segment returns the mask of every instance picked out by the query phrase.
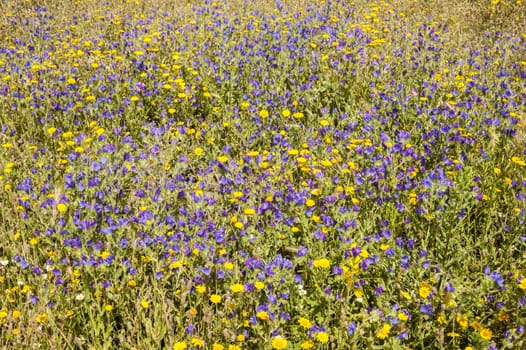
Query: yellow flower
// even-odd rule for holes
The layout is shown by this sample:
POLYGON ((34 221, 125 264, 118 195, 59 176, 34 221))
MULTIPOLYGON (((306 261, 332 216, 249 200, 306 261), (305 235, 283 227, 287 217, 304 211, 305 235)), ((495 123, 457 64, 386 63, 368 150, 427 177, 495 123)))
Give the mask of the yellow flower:
POLYGON ((405 298, 403 299, 410 300, 408 301, 412 300, 412 299, 411 295, 404 291, 401 291, 402 298, 403 297, 405 298))
POLYGON ((329 336, 326 332, 322 331, 316 334, 316 341, 317 339, 320 343, 325 344, 329 341, 329 336))
POLYGON ((264 288, 265 287, 264 283, 260 281, 256 281, 254 284, 255 288, 258 290, 260 290, 264 288))
POLYGON ((301 349, 310 349, 314 347, 314 342, 311 340, 310 340, 303 342, 301 345, 301 349))
POLYGON ((8 314, 6 310, 0 310, 0 319, 7 318, 8 314))
POLYGON ((231 344, 230 346, 229 344, 228 350, 241 350, 241 347, 237 345, 233 344, 231 344))
POLYGON ((191 339, 191 343, 193 346, 200 347, 204 347, 205 343, 204 341, 198 338, 193 338, 191 339))
POLYGON ((526 162, 520 158, 518 157, 512 157, 511 159, 513 163, 514 163, 520 166, 526 166, 526 162))
POLYGON ((509 319, 509 315, 505 312, 506 311, 500 310, 497 316, 499 321, 508 321, 509 319))
POLYGON ((427 298, 431 293, 431 291, 432 287, 427 283, 425 282, 420 283, 419 294, 422 298, 427 298))
POLYGON ((21 314, 19 311, 15 310, 12 312, 12 317, 15 319, 19 318, 21 314))
POLYGON ((240 293, 244 292, 244 286, 241 284, 238 283, 231 286, 230 289, 233 293, 240 293))
POLYGON ((202 285, 198 285, 196 288, 196 292, 200 294, 202 294, 206 292, 206 286, 202 285))
POLYGON ((302 326, 302 327, 306 329, 310 329, 312 325, 312 323, 306 318, 300 317, 298 321, 298 324, 302 326))
POLYGON ((262 320, 266 321, 270 319, 270 317, 268 313, 264 311, 260 311, 256 313, 256 317, 262 320))
POLYGON ((113 306, 108 304, 104 306, 105 311, 110 312, 113 310, 113 306))
POLYGON ((491 340, 492 336, 492 331, 486 328, 481 328, 479 332, 480 336, 484 339, 487 340, 491 340))
POLYGON ((68 208, 66 204, 60 203, 56 206, 56 207, 59 212, 62 213, 66 212, 68 208))
POLYGON ((214 294, 212 296, 211 294, 210 300, 212 303, 217 304, 221 302, 222 298, 220 295, 214 294))
POLYGON ((140 302, 141 307, 145 309, 147 309, 149 306, 150 305, 148 301, 143 300, 143 301, 140 302))
POLYGON ((264 109, 265 110, 261 110, 259 113, 260 117, 263 118, 267 118, 269 116, 269 112, 268 111, 264 109))
POLYGON ((252 208, 248 208, 244 209, 244 214, 249 215, 254 215, 256 213, 254 209, 252 208))
POLYGON ((468 325, 468 320, 466 316, 460 315, 456 317, 457 324, 458 323, 462 329, 465 329, 468 325))
POLYGON ((402 321, 407 321, 408 319, 408 318, 407 314, 403 313, 404 312, 399 312, 397 315, 398 319, 402 321))
POLYGON ((518 286, 519 286, 520 289, 525 290, 526 290, 526 278, 522 278, 518 286))
POLYGON ((282 111, 282 115, 285 117, 289 117, 291 114, 290 110, 286 109, 282 111))
POLYGON ((278 337, 274 337, 271 342, 272 344, 272 348, 275 349, 283 349, 287 347, 288 343, 286 339, 280 336, 276 336, 278 337))
POLYGON ((483 328, 480 324, 480 323, 476 321, 472 321, 471 325, 475 330, 479 331, 483 328))
POLYGON ((315 205, 315 201, 311 199, 308 199, 305 203, 307 207, 313 207, 315 205))
POLYGON ((215 342, 212 346, 212 350, 224 350, 224 346, 220 344, 216 343, 215 342))
POLYGON ((46 313, 41 313, 43 314, 38 315, 35 319, 37 323, 45 323, 47 321, 48 317, 46 313))
POLYGON ((173 346, 173 350, 183 350, 187 348, 187 346, 186 342, 182 341, 183 342, 176 342, 173 346))
POLYGON ((380 339, 384 339, 388 337, 391 329, 391 325, 387 324, 385 324, 381 327, 383 328, 376 334, 376 337, 380 339))
POLYGON ((194 154, 197 156, 201 156, 203 153, 204 152, 202 148, 199 147, 194 150, 194 154))
POLYGON ((314 267, 326 269, 330 267, 330 262, 328 259, 324 258, 320 259, 317 259, 313 261, 313 265, 314 267))

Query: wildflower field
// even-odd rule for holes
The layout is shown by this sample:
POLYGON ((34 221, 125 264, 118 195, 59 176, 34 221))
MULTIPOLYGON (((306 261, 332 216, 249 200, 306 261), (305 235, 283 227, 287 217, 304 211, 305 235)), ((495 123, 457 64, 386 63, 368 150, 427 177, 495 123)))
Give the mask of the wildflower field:
POLYGON ((526 349, 526 4, 515 0, 260 1, 92 0, 2 0, 0 16, 0 349, 526 349))

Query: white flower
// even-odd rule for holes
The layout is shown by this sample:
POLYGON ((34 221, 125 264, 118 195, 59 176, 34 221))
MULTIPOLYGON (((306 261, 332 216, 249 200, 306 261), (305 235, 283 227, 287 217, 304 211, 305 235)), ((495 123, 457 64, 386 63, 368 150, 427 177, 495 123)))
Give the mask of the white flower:
POLYGON ((302 296, 306 295, 307 293, 305 289, 303 289, 303 285, 299 284, 301 285, 298 285, 298 294, 302 296))

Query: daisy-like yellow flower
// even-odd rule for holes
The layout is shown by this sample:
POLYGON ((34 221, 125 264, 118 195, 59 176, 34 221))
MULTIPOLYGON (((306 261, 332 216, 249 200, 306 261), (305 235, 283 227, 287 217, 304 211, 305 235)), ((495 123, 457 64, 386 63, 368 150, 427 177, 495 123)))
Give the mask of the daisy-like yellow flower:
POLYGON ((59 212, 62 213, 66 212, 68 208, 66 204, 60 203, 56 206, 56 207, 59 212))
POLYGON ((321 331, 316 334, 316 340, 323 344, 326 344, 329 340, 329 336, 327 332, 321 331))
POLYGON ((424 282, 420 283, 419 294, 422 298, 427 298, 431 293, 432 287, 428 283, 424 282))
POLYGON ((487 340, 491 340, 492 336, 493 335, 491 330, 486 328, 481 328, 479 332, 480 336, 484 339, 487 340))
POLYGON ((273 350, 274 349, 284 349, 287 347, 288 343, 288 341, 284 338, 282 336, 273 337, 271 342, 273 350))
POLYGON ((196 338, 195 337, 191 339, 191 344, 195 347, 204 347, 205 345, 205 343, 202 339, 196 338))
POLYGON ((399 312, 397 315, 398 319, 404 322, 405 321, 407 321, 409 317, 403 312, 399 312))
POLYGON ((47 314, 45 313, 43 313, 39 315, 35 318, 35 321, 38 323, 43 323, 47 322, 48 318, 47 314))
POLYGON ((267 118, 269 116, 269 112, 268 111, 264 109, 265 110, 261 110, 259 113, 259 116, 262 118, 267 118))
POLYGON ((301 349, 309 349, 313 348, 315 344, 314 343, 312 340, 307 340, 309 341, 306 341, 302 343, 301 344, 301 349))
POLYGON ((468 320, 466 316, 460 315, 456 317, 456 320, 459 325, 463 329, 467 328, 468 324, 468 320))
POLYGON ((307 318, 301 317, 298 320, 298 324, 302 326, 302 327, 306 329, 310 329, 312 327, 312 323, 307 318))
POLYGON ((300 112, 297 112, 293 114, 293 118, 298 119, 302 119, 304 116, 304 114, 300 112))
POLYGON ((148 301, 144 300, 140 302, 140 304, 142 308, 147 309, 149 307, 150 303, 148 301))
POLYGON ((187 345, 185 341, 181 341, 183 342, 177 342, 174 344, 172 349, 175 350, 182 350, 187 349, 187 345))
POLYGON ((253 215, 257 212, 252 208, 247 208, 245 209, 244 210, 244 214, 249 215, 253 215))
POLYGON ((256 317, 259 319, 266 321, 270 319, 270 318, 269 314, 265 311, 260 311, 256 313, 256 317))
POLYGON ((389 335, 391 329, 391 325, 387 324, 384 324, 381 329, 376 335, 377 338, 382 339, 386 339, 389 335))
POLYGON ((195 149, 194 150, 194 154, 197 156, 201 156, 204 152, 202 148, 198 147, 195 149))
POLYGON ((240 284, 238 283, 231 286, 230 289, 233 293, 240 293, 244 292, 244 288, 243 284, 240 284))
POLYGON ((313 266, 319 268, 326 269, 330 267, 330 265, 331 265, 329 260, 325 258, 321 258, 323 259, 317 259, 313 261, 313 266))
POLYGON ((210 296, 210 300, 212 303, 217 304, 221 302, 222 301, 222 297, 221 296, 217 294, 214 294, 210 296))

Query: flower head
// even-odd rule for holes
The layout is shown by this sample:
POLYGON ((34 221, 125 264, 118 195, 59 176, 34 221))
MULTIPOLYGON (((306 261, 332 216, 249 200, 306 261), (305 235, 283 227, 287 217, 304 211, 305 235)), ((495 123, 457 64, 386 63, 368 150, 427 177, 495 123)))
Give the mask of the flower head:
POLYGON ((286 339, 281 336, 277 336, 277 337, 272 338, 271 344, 273 349, 284 349, 287 347, 288 343, 286 339))
POLYGON ((376 337, 380 339, 384 339, 388 337, 391 329, 391 325, 389 324, 384 324, 381 329, 376 335, 376 337))

